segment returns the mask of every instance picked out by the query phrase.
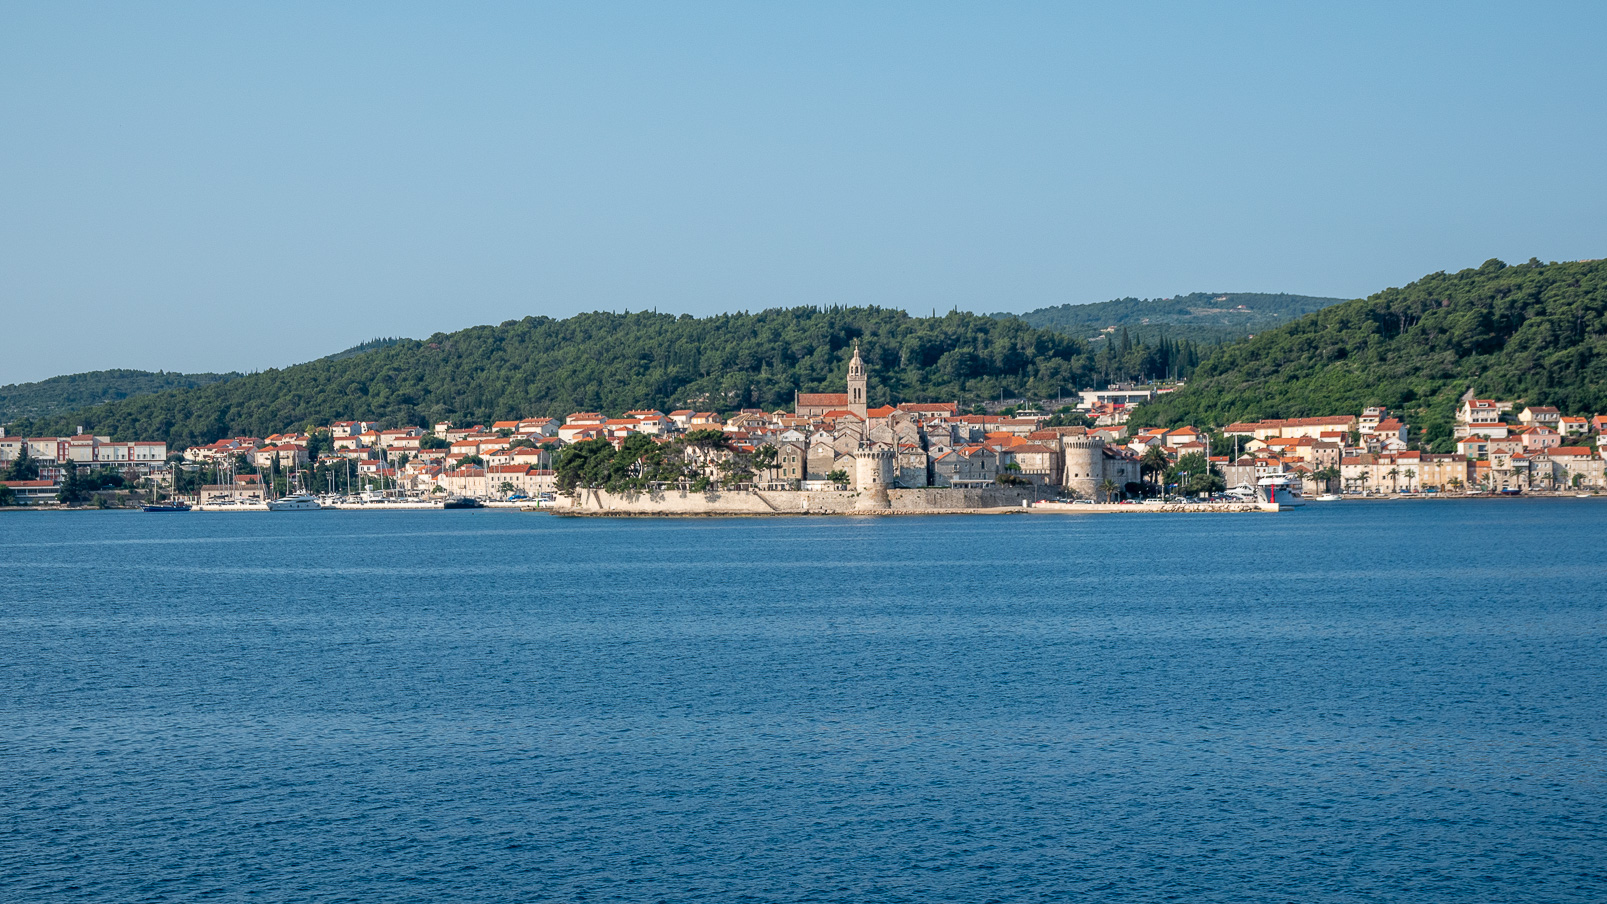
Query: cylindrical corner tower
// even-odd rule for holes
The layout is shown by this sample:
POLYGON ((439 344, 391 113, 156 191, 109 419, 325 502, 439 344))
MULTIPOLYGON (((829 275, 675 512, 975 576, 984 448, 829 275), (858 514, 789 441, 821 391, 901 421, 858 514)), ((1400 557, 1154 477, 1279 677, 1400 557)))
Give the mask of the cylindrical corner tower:
POLYGON ((885 509, 890 507, 888 490, 893 480, 895 460, 895 453, 891 450, 861 449, 855 452, 856 467, 855 488, 861 494, 855 506, 860 509, 885 509))
POLYGON ((1063 485, 1066 490, 1079 496, 1091 498, 1097 496, 1100 484, 1105 478, 1103 449, 1105 444, 1102 439, 1086 437, 1066 437, 1063 442, 1064 468, 1063 485))

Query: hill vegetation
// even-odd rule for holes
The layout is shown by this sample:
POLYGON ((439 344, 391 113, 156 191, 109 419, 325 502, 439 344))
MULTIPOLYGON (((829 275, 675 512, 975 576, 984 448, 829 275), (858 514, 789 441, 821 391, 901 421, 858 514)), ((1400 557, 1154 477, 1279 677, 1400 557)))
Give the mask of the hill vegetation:
POLYGON ((1156 376, 1177 370, 1177 345, 1132 343, 1127 350, 1090 350, 1086 342, 1024 323, 956 312, 943 317, 919 318, 889 309, 805 307, 699 318, 653 313, 588 313, 562 320, 534 317, 415 340, 396 340, 349 357, 335 356, 211 385, 126 399, 59 417, 29 419, 13 427, 37 435, 69 431, 76 424, 115 438, 165 439, 176 448, 238 434, 261 436, 310 423, 363 417, 391 425, 426 425, 442 419, 473 423, 516 416, 561 416, 580 409, 615 413, 641 407, 731 410, 752 406, 772 410, 793 405, 795 391, 840 391, 851 344, 860 339, 871 376, 871 404, 913 400, 978 402, 1002 396, 1051 399, 1098 381, 1156 376))
POLYGON ((372 351, 393 346, 409 340, 399 337, 378 337, 320 359, 329 361, 339 360, 372 351))
MULTIPOLYGON (((241 373, 194 373, 160 372, 126 369, 114 369, 59 376, 36 382, 0 386, 0 425, 27 419, 37 420, 106 403, 169 390, 194 388, 239 378, 241 373)), ((339 360, 407 341, 399 338, 375 338, 329 356, 322 360, 339 360)))
POLYGON ((1134 425, 1222 425, 1234 421, 1358 412, 1368 405, 1385 405, 1407 415, 1433 449, 1448 451, 1458 397, 1472 389, 1478 396, 1557 406, 1565 412, 1607 412, 1607 261, 1542 264, 1534 260, 1513 267, 1496 260, 1452 274, 1436 272, 1408 285, 1324 309, 1242 343, 1222 348, 1202 363, 1188 387, 1136 410, 1134 425))
POLYGON ((1235 341, 1338 303, 1345 299, 1285 294, 1198 292, 1164 299, 1123 298, 1095 304, 1068 304, 1043 308, 1017 315, 1002 314, 994 316, 1018 316, 1034 327, 1057 330, 1084 339, 1107 335, 1112 342, 1124 326, 1133 338, 1153 343, 1162 337, 1202 344, 1218 344, 1235 341))
POLYGON ((59 376, 40 381, 0 386, 0 425, 24 418, 41 418, 105 403, 168 390, 193 388, 238 378, 238 373, 200 373, 192 374, 122 369, 114 369, 59 376))

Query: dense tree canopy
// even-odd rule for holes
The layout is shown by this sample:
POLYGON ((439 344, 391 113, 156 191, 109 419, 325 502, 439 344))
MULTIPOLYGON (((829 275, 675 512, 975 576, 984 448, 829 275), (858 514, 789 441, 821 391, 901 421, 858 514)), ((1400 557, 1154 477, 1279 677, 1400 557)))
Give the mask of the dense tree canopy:
POLYGON ((1054 329, 1081 338, 1093 337, 1107 327, 1124 327, 1135 337, 1152 343, 1161 337, 1212 345, 1241 339, 1254 333, 1287 323, 1311 312, 1336 304, 1345 299, 1269 293, 1218 293, 1198 292, 1162 299, 1123 298, 1095 304, 1068 304, 1038 309, 1015 316, 1038 328, 1054 329))
POLYGON ((210 373, 190 374, 133 370, 104 370, 55 377, 37 382, 0 386, 0 425, 22 418, 40 418, 114 401, 165 390, 191 388, 238 377, 237 373, 220 374, 210 373))
POLYGON ((1106 341, 1093 344, 1094 374, 1101 385, 1112 382, 1186 379, 1193 373, 1208 350, 1189 340, 1174 340, 1161 335, 1149 341, 1133 338, 1124 326, 1106 341))
POLYGON ((1435 448, 1447 449, 1457 399, 1470 389, 1480 396, 1556 406, 1567 412, 1591 413, 1607 410, 1607 261, 1512 265, 1493 259, 1476 269, 1432 274, 1409 285, 1332 307, 1219 351, 1202 363, 1189 387, 1137 409, 1134 425, 1221 424, 1243 420, 1356 413, 1368 405, 1385 405, 1408 416, 1435 448))
POLYGON ((973 402, 1000 397, 1054 398, 1100 379, 1094 356, 1084 342, 1021 322, 960 313, 926 319, 875 307, 777 309, 700 318, 653 313, 588 313, 562 320, 538 317, 391 344, 347 357, 333 357, 190 390, 163 392, 16 426, 35 435, 68 432, 77 424, 116 439, 165 439, 177 448, 232 435, 263 435, 309 424, 364 417, 390 425, 429 424, 439 419, 478 423, 516 416, 561 416, 580 409, 616 413, 639 407, 727 410, 791 407, 794 391, 841 391, 851 344, 860 339, 870 376, 870 404, 919 400, 973 402))
POLYGON ((776 459, 776 447, 767 444, 749 453, 732 449, 729 435, 720 430, 694 430, 663 444, 644 434, 633 434, 624 440, 617 451, 606 438, 578 442, 560 450, 555 461, 555 479, 558 490, 569 493, 578 488, 617 491, 640 491, 673 484, 693 492, 702 492, 714 486, 735 487, 752 480, 756 473, 772 466, 776 459), (714 474, 710 474, 706 462, 714 462, 714 474))

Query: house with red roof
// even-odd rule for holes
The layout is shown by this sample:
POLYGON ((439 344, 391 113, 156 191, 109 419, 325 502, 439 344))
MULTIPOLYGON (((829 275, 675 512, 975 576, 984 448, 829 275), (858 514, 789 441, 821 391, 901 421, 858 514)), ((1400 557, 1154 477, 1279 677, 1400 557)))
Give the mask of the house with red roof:
POLYGON ((1516 435, 1522 442, 1525 450, 1532 451, 1553 448, 1561 445, 1561 434, 1549 427, 1537 424, 1521 428, 1517 431, 1516 435))
POLYGON ((1527 426, 1534 425, 1544 426, 1555 429, 1558 425, 1561 415, 1557 408, 1550 406, 1527 406, 1518 416, 1519 422, 1527 426))
POLYGON ((1565 438, 1587 435, 1590 431, 1590 420, 1581 416, 1560 416, 1556 428, 1565 438))

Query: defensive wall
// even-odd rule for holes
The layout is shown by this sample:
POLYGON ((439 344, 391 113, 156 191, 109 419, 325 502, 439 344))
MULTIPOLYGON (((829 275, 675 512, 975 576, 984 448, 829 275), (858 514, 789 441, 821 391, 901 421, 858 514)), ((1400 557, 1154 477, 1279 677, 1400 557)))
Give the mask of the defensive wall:
POLYGON ((550 509, 544 506, 542 510, 571 515, 817 515, 880 514, 937 514, 1003 510, 1022 511, 1035 497, 1033 488, 994 487, 970 489, 946 488, 886 489, 874 494, 857 491, 714 491, 698 493, 675 490, 617 494, 599 490, 577 490, 573 496, 560 496, 550 509))
POLYGON ((1211 512, 1220 513, 1277 512, 1281 509, 1277 503, 1251 502, 1169 503, 1165 504, 1129 503, 1098 503, 1094 504, 1080 503, 1040 502, 1034 504, 1029 511, 1040 514, 1091 514, 1196 513, 1211 512))

